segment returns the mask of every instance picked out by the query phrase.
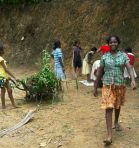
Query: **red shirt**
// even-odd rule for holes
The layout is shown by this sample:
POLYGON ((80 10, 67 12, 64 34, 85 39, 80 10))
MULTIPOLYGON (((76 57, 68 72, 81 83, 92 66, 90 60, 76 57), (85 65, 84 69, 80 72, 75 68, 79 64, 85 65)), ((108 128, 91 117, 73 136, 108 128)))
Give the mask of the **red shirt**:
POLYGON ((133 53, 126 53, 130 61, 130 64, 133 65, 134 65, 135 58, 133 53))
POLYGON ((102 55, 103 55, 108 52, 110 51, 110 47, 106 44, 104 46, 103 44, 100 48, 100 49, 102 53, 102 55))

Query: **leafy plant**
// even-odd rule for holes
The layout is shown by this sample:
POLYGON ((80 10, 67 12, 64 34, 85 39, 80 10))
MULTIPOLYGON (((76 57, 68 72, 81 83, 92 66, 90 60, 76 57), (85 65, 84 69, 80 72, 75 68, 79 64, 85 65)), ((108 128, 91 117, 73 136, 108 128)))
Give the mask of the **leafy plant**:
POLYGON ((31 100, 38 99, 40 99, 39 100, 43 98, 44 99, 51 99, 55 97, 57 97, 57 95, 62 89, 61 84, 61 80, 59 80, 51 69, 50 62, 50 54, 46 51, 48 50, 43 50, 42 57, 41 69, 40 70, 37 74, 30 76, 32 77, 27 77, 27 78, 22 80, 21 82, 25 88, 27 93, 26 98, 31 100))

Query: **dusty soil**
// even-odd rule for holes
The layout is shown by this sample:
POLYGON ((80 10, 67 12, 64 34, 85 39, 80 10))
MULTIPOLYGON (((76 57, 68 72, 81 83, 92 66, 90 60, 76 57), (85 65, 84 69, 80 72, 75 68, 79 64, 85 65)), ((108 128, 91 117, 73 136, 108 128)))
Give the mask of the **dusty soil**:
MULTIPOLYGON (((39 148, 40 144, 44 144, 46 148, 56 148, 60 147, 67 148, 100 148, 104 147, 102 142, 105 137, 106 131, 104 115, 104 110, 100 109, 100 94, 98 98, 93 97, 91 87, 86 87, 81 84, 79 85, 79 89, 77 92, 75 80, 71 80, 69 77, 68 89, 65 87, 63 98, 61 94, 61 101, 53 104, 43 103, 39 111, 35 115, 32 121, 31 121, 19 129, 5 136, 0 138, 0 148, 39 148)), ((113 131, 113 144, 110 146, 113 148, 138 148, 139 146, 139 94, 138 90, 133 91, 128 87, 126 96, 127 100, 125 105, 122 109, 120 119, 121 124, 124 130, 120 132, 113 131)), ((14 89, 14 95, 16 99, 16 102, 20 108, 12 109, 10 102, 6 96, 6 101, 7 109, 3 110, 0 107, 0 128, 1 130, 5 128, 13 126, 21 120, 29 110, 36 107, 37 103, 27 103, 24 99, 24 92, 14 89)), ((18 69, 13 69, 14 73, 20 78, 33 73, 37 70, 36 69, 30 68, 22 68, 18 69)))

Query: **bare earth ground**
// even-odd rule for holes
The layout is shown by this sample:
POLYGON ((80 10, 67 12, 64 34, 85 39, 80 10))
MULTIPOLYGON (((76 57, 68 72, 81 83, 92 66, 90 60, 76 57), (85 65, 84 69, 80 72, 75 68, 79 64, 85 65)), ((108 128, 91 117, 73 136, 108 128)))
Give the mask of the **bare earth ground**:
MULTIPOLYGON (((45 103, 41 106, 40 110, 36 113, 33 120, 25 125, 19 129, 5 136, 0 138, 0 148, 40 148, 40 143, 44 145, 45 148, 56 148, 60 147, 65 148, 100 148, 104 147, 103 143, 103 139, 105 138, 106 131, 104 115, 104 110, 100 109, 100 94, 98 98, 93 97, 91 87, 86 87, 81 84, 79 85, 79 89, 77 92, 75 80, 70 80, 70 83, 68 83, 68 91, 66 87, 63 96, 63 100, 57 103, 49 104, 45 103)), ((120 120, 121 124, 124 130, 120 132, 113 131, 113 144, 109 147, 114 148, 139 148, 139 94, 138 89, 134 91, 127 87, 127 100, 125 105, 122 109, 120 120)), ((37 103, 31 103, 27 104, 24 100, 24 92, 14 89, 14 95, 16 99, 16 102, 20 108, 12 109, 10 102, 8 98, 6 98, 7 109, 5 110, 0 109, 0 128, 1 130, 5 128, 13 126, 21 120, 29 110, 36 107, 37 103)), ((31 68, 23 68, 21 69, 13 69, 14 73, 20 78, 35 72, 35 69, 31 68)))

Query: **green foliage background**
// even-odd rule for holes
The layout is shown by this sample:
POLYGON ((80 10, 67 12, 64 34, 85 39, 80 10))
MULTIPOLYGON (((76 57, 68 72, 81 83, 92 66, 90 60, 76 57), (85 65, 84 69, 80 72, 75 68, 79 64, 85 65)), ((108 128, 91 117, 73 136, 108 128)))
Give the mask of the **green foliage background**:
MULTIPOLYGON (((51 51, 53 45, 54 39, 59 39, 61 42, 64 57, 64 61, 65 65, 71 67, 72 51, 72 46, 74 41, 78 39, 80 40, 83 53, 83 55, 94 46, 98 48, 104 43, 103 38, 109 35, 114 34, 119 36, 121 40, 120 49, 123 49, 128 46, 131 46, 136 56, 135 68, 139 69, 139 15, 139 0, 76 0, 48 0, 44 2, 44 0, 15 0, 17 1, 9 0, 1 0, 2 3, 0 7, 0 30, 1 42, 7 45, 5 55, 11 65, 24 65, 22 64, 31 65, 37 65, 37 61, 40 57, 40 54, 45 47, 50 51, 51 51), (21 40, 23 36, 25 40, 21 40)), ((97 57, 93 59, 96 60, 97 57)))

